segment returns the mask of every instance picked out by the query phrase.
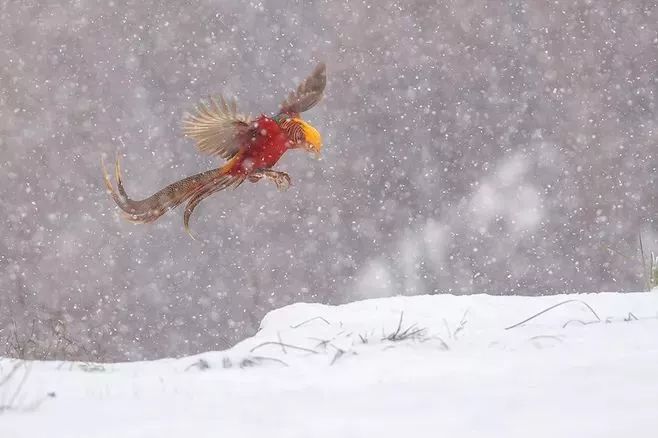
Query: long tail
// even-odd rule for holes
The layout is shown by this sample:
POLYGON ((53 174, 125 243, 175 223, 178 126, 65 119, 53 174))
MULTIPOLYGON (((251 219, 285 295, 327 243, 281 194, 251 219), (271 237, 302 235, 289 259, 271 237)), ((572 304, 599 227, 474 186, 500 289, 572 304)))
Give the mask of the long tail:
POLYGON ((123 186, 118 156, 115 165, 115 178, 117 187, 115 191, 103 161, 101 161, 105 184, 117 206, 125 213, 124 217, 128 220, 135 223, 150 223, 155 221, 165 213, 188 200, 184 215, 184 225, 186 232, 191 235, 189 228, 189 220, 193 211, 201 201, 215 192, 231 187, 236 187, 246 180, 244 176, 227 174, 226 166, 197 174, 183 179, 169 185, 146 199, 137 201, 129 198, 123 186))

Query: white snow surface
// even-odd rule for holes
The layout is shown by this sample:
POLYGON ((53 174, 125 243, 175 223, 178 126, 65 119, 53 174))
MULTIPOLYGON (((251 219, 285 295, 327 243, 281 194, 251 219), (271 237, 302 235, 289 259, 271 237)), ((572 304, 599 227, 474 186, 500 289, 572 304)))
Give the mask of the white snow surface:
MULTIPOLYGON (((337 306, 298 303, 271 312, 263 319, 259 333, 228 350, 177 359, 102 365, 63 362, 29 362, 0 388, 0 406, 11 401, 11 407, 0 414, 0 438, 184 437, 402 437, 655 437, 658 431, 658 292, 646 293, 608 293, 538 297, 473 295, 469 296, 440 295, 373 299, 337 306), (555 308, 513 329, 504 329, 565 300, 575 300, 555 308), (385 339, 398 330, 398 337, 406 331, 413 336, 397 340, 385 339), (15 400, 12 396, 23 379, 24 384, 15 400)), ((0 360, 1 374, 6 376, 15 361, 0 360)))

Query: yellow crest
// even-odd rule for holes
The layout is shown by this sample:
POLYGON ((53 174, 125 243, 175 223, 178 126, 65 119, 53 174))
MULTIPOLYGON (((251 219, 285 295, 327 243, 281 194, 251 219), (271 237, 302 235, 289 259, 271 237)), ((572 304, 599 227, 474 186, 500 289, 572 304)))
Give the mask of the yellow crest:
POLYGON ((319 153, 322 147, 322 138, 319 132, 312 126, 310 124, 299 118, 294 118, 293 121, 297 123, 302 129, 304 136, 304 141, 309 145, 311 150, 317 153, 319 153))

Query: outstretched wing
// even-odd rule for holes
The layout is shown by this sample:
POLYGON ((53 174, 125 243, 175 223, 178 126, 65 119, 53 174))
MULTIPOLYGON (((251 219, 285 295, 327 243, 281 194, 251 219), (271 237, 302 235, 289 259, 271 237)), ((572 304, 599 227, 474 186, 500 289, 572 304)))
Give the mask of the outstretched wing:
POLYGON ((313 71, 298 87, 294 92, 291 92, 281 105, 281 113, 286 113, 292 115, 298 114, 308 110, 314 106, 321 100, 326 84, 326 68, 325 64, 320 62, 313 71))
POLYGON ((211 97, 209 106, 202 102, 195 109, 194 114, 186 114, 183 120, 183 127, 184 135, 192 138, 197 142, 197 146, 200 151, 211 155, 219 156, 225 159, 230 159, 238 153, 244 136, 249 130, 252 121, 249 116, 238 113, 235 100, 228 102, 220 95, 218 102, 211 97))

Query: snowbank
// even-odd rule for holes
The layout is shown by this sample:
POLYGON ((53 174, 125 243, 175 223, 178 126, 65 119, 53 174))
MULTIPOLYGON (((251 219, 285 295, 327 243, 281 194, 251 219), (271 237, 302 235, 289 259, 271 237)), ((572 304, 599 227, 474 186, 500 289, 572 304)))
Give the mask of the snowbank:
MULTIPOLYGON (((257 334, 228 350, 183 358, 127 364, 30 363, 0 389, 0 405, 7 403, 25 374, 25 383, 11 408, 0 415, 0 437, 213 437, 224 436, 313 437, 413 436, 506 437, 585 437, 654 436, 658 426, 658 293, 597 294, 539 297, 452 296, 446 295, 374 299, 337 306, 298 303, 272 312, 265 317, 257 334), (517 326, 523 320, 564 301, 569 301, 517 326)), ((0 364, 4 376, 13 364, 5 359, 0 364)))

